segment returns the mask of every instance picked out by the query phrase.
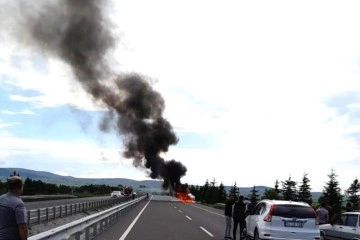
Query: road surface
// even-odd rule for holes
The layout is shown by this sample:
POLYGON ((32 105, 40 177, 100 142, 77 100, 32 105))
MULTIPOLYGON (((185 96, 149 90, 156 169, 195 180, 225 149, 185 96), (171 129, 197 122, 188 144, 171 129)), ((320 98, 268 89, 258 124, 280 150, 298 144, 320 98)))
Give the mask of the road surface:
MULTIPOLYGON (((111 239, 128 240, 149 239, 185 240, 194 239, 198 240, 217 239, 224 239, 225 221, 223 210, 216 209, 193 203, 182 203, 172 198, 161 196, 152 196, 151 201, 145 201, 124 215, 122 219, 107 230, 95 238, 97 240, 107 240, 111 239)), ((239 232, 238 237, 239 240, 239 232)))

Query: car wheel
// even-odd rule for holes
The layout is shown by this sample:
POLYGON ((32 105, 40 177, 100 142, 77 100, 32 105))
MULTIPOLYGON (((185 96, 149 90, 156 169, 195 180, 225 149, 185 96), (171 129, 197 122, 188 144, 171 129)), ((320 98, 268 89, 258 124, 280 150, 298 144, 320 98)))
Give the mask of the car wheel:
POLYGON ((255 230, 254 236, 254 240, 260 240, 258 232, 258 230, 255 230))
POLYGON ((320 240, 326 240, 326 238, 323 232, 321 232, 320 236, 320 240))

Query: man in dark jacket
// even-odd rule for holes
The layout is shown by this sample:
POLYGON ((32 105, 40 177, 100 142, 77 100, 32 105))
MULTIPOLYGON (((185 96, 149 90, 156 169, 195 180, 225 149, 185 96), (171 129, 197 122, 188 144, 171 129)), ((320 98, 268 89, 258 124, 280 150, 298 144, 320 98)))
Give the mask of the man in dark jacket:
POLYGON ((28 240, 28 231, 27 218, 25 206, 23 202, 20 198, 23 188, 23 183, 20 177, 15 175, 10 177, 7 181, 8 189, 8 193, 4 194, 0 196, 0 239, 13 240, 28 240))
POLYGON ((232 197, 229 197, 225 205, 225 211, 224 211, 226 223, 225 236, 226 239, 231 239, 230 233, 231 229, 231 225, 232 209, 233 201, 232 197))
POLYGON ((246 216, 245 214, 246 206, 244 203, 244 198, 243 196, 239 196, 238 201, 234 204, 233 209, 233 239, 236 239, 237 226, 240 224, 240 240, 241 240, 243 230, 245 227, 245 220, 246 216))

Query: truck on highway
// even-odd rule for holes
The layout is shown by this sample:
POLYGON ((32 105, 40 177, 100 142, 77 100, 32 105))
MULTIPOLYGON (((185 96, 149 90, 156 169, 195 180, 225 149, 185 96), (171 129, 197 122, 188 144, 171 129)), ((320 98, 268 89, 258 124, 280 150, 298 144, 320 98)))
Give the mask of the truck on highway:
POLYGON ((123 189, 124 196, 131 196, 133 192, 133 188, 129 186, 130 187, 126 187, 126 185, 123 189))

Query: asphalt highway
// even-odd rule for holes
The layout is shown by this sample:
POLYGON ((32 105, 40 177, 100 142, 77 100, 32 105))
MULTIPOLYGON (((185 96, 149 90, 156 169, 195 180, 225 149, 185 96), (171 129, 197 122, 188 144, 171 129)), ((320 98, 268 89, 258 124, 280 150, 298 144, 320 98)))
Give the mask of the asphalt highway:
POLYGON ((191 240, 224 239, 225 221, 223 210, 216 209, 193 203, 182 203, 173 198, 162 196, 152 196, 149 201, 145 201, 129 211, 127 214, 124 214, 122 219, 94 239, 99 240, 136 240, 140 239, 144 240, 148 239, 187 240, 191 240))

